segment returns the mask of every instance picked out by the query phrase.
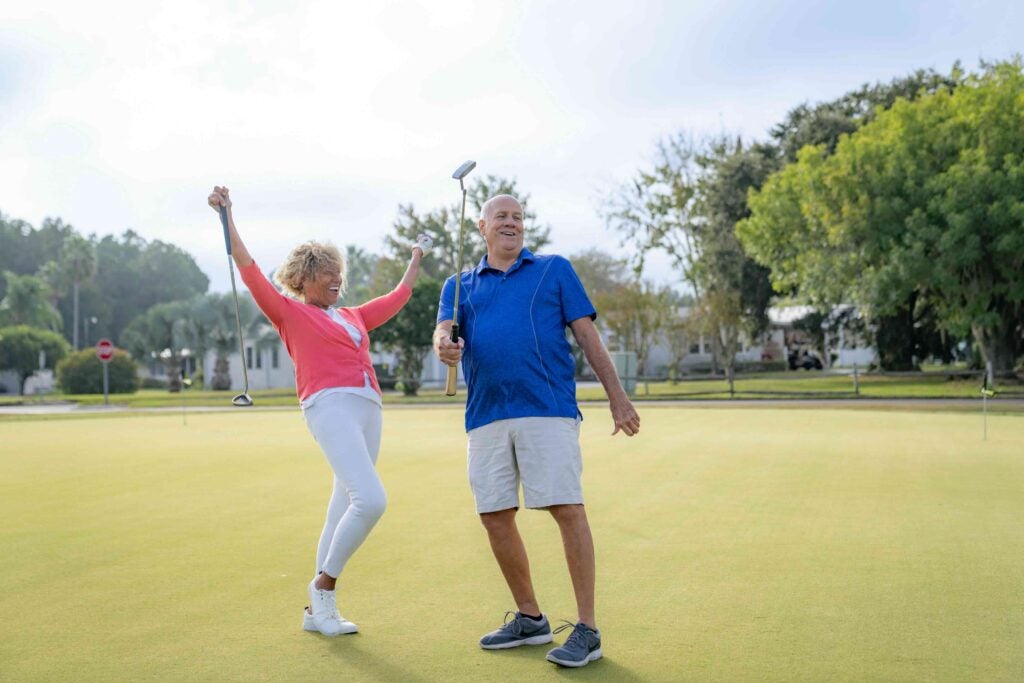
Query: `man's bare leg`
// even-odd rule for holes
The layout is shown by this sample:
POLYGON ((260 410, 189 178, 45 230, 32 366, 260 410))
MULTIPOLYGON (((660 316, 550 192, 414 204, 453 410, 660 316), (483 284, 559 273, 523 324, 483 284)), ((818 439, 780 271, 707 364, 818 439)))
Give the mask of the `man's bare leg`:
POLYGON ((492 551, 509 587, 519 612, 535 616, 541 614, 533 588, 528 558, 525 547, 515 522, 516 508, 480 514, 481 521, 487 532, 492 551))
POLYGON ((596 567, 594 545, 584 505, 558 505, 548 508, 558 525, 561 533, 567 563, 574 590, 578 612, 578 620, 597 630, 595 610, 595 597, 596 567))

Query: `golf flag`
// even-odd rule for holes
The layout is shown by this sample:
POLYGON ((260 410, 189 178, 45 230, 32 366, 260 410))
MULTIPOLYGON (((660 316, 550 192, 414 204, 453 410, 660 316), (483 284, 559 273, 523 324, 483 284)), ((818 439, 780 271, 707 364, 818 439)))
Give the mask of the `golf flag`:
POLYGON ((991 397, 995 395, 995 391, 992 387, 990 380, 990 376, 988 372, 984 372, 983 375, 983 379, 981 389, 981 393, 982 397, 991 397))

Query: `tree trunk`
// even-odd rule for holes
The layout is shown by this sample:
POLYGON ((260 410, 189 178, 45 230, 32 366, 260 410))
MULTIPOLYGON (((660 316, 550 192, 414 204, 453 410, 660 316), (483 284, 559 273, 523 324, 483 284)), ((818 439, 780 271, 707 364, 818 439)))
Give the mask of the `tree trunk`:
POLYGON ((729 386, 730 397, 734 394, 734 381, 735 361, 737 353, 738 343, 738 329, 730 325, 724 325, 720 327, 720 332, 724 338, 721 341, 723 367, 729 386))
POLYGON ((80 349, 79 342, 79 293, 80 289, 78 281, 76 280, 73 285, 73 347, 76 351, 80 349))
POLYGON ((211 389, 216 390, 229 390, 231 387, 231 382, 229 370, 229 362, 226 353, 219 351, 217 353, 214 368, 214 373, 210 383, 211 389))
POLYGON ((169 392, 174 393, 180 392, 182 388, 181 367, 180 360, 177 356, 173 356, 164 361, 166 374, 168 379, 168 386, 169 392))
POLYGON ((416 396, 421 385, 420 380, 424 362, 425 351, 421 348, 415 348, 411 349, 406 349, 399 352, 399 361, 401 365, 400 373, 404 396, 416 396))
POLYGON ((902 307, 893 315, 878 317, 875 335, 875 344, 882 370, 891 371, 908 371, 916 369, 914 362, 915 339, 914 334, 914 323, 911 302, 908 306, 902 307))
POLYGON ((982 326, 978 324, 972 325, 972 333, 981 350, 983 360, 987 363, 991 363, 994 376, 1008 376, 1013 374, 1016 357, 1021 345, 1019 338, 1019 334, 1013 325, 1009 325, 1004 321, 994 328, 982 326))

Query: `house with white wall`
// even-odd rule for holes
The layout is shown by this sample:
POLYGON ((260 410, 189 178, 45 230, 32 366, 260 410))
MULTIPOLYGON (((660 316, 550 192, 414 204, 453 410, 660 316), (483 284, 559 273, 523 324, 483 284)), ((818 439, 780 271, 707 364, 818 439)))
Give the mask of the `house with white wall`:
MULTIPOLYGON (((775 306, 768 310, 769 325, 765 333, 755 340, 741 331, 739 337, 739 349, 736 357, 737 363, 786 362, 791 352, 801 352, 809 349, 812 340, 794 324, 814 311, 810 306, 775 306)), ((837 325, 835 330, 826 330, 830 358, 823 359, 823 366, 849 368, 855 366, 866 368, 877 361, 877 353, 867 340, 837 325)), ((682 372, 706 372, 713 362, 713 339, 710 334, 700 332, 687 339, 688 349, 680 364, 682 372)), ((667 341, 662 340, 651 349, 640 375, 652 377, 665 377, 672 362, 672 351, 667 341)), ((683 321, 694 313, 690 307, 682 306, 676 310, 683 321)), ((837 307, 836 313, 848 311, 851 307, 837 307)))
MULTIPOLYGON (((294 366, 282 342, 276 339, 260 347, 247 343, 245 347, 245 369, 248 374, 249 386, 251 390, 295 387, 294 366)), ((447 377, 447 367, 428 351, 420 378, 421 384, 424 388, 437 388, 443 386, 447 377)), ((395 355, 391 353, 371 350, 370 357, 374 366, 379 368, 378 375, 383 380, 384 369, 390 369, 392 374, 397 373, 395 355)), ((236 351, 228 355, 229 369, 232 390, 241 390, 244 384, 239 352, 236 351)), ((204 364, 205 369, 204 387, 210 389, 217 352, 211 351, 205 355, 204 364)))

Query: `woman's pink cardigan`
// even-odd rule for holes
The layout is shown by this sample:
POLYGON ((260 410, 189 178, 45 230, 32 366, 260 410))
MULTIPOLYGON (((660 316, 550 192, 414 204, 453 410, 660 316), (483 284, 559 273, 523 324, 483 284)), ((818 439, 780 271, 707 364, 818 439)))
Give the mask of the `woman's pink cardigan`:
POLYGON ((396 314, 410 298, 413 290, 401 284, 389 293, 356 307, 337 309, 343 318, 363 334, 358 348, 347 330, 329 318, 325 311, 314 305, 306 304, 279 293, 254 263, 238 269, 259 307, 277 330, 295 367, 297 393, 300 401, 323 389, 337 387, 361 387, 365 385, 364 374, 368 375, 375 390, 381 392, 369 355, 369 331, 381 326, 396 314))

